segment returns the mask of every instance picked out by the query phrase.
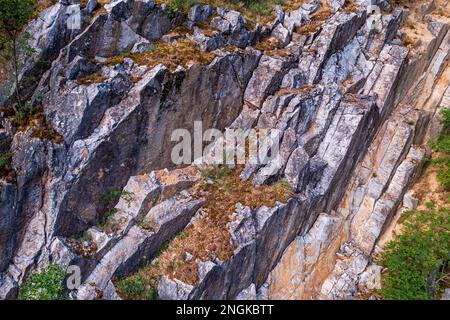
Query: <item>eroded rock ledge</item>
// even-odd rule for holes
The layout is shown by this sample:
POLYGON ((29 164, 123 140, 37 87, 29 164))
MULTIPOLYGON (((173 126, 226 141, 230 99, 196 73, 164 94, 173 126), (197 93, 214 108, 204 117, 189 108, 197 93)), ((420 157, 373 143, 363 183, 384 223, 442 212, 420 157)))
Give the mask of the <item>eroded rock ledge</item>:
MULTIPOLYGON (((437 106, 449 95, 448 82, 450 46, 449 23, 443 18, 426 12, 430 38, 412 51, 406 47, 401 27, 409 12, 397 8, 384 11, 379 21, 379 30, 368 28, 373 17, 367 13, 365 1, 305 1, 289 12, 278 6, 273 22, 253 25, 237 11, 196 4, 187 15, 151 1, 116 0, 101 8, 91 0, 81 13, 93 18, 77 32, 65 30, 65 8, 78 1, 62 1, 42 12, 40 21, 48 21, 49 28, 37 20, 29 25, 41 35, 34 46, 42 51, 50 48, 52 64, 29 95, 33 104, 42 106, 47 122, 64 140, 60 143, 35 137, 31 128, 9 133, 16 182, 2 182, 0 213, 0 298, 14 298, 19 286, 30 273, 50 263, 79 265, 82 270, 82 286, 70 294, 78 299, 119 299, 114 283, 116 279, 131 275, 153 260, 163 245, 204 217, 205 197, 198 196, 192 189, 203 179, 198 167, 175 168, 171 161, 171 132, 178 128, 192 129, 194 121, 201 120, 205 128, 279 129, 282 133, 280 170, 269 174, 271 165, 248 165, 241 169, 239 180, 250 181, 256 187, 283 180, 288 182, 293 193, 286 201, 254 208, 237 203, 226 227, 234 252, 226 259, 198 259, 187 254, 186 261, 194 260, 198 279, 197 283, 187 283, 167 275, 159 280, 157 290, 161 299, 269 299, 354 298, 361 287, 377 240, 382 230, 402 201, 403 196, 420 171, 422 161, 427 152, 423 143, 437 106), (105 202, 103 195, 112 190, 122 190, 117 203, 105 202), (88 240, 76 238, 79 233, 87 234, 88 240)), ((11 120, 2 117, 5 129, 11 120)), ((388 8, 386 1, 377 1, 381 6, 388 8)))

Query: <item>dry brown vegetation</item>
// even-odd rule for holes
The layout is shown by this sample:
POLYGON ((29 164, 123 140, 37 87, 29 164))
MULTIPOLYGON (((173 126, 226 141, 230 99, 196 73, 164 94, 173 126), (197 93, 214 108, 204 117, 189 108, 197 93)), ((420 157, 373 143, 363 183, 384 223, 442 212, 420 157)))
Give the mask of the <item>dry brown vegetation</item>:
POLYGON ((38 107, 34 108, 32 113, 27 119, 25 124, 22 124, 22 129, 27 128, 31 128, 32 130, 31 137, 35 138, 44 139, 55 142, 55 143, 59 144, 63 142, 63 137, 53 128, 48 124, 46 117, 43 111, 43 106, 38 107))
POLYGON ((57 0, 38 0, 36 4, 36 9, 37 13, 41 12, 46 9, 55 4, 59 1, 57 0))
POLYGON ((410 7, 408 6, 424 1, 422 0, 388 0, 388 1, 392 6, 399 7, 410 7))
POLYGON ((360 8, 360 6, 353 0, 346 0, 346 1, 344 5, 343 10, 348 13, 357 12, 360 8))
MULTIPOLYGON (((264 206, 273 207, 277 201, 286 202, 293 196, 289 183, 279 182, 271 185, 255 186, 249 181, 244 181, 239 177, 241 170, 237 169, 232 170, 225 167, 216 167, 205 171, 203 180, 192 189, 196 197, 205 198, 205 204, 202 209, 204 213, 200 219, 181 233, 166 246, 152 264, 143 268, 138 273, 127 278, 130 283, 138 281, 144 282, 154 291, 157 287, 157 282, 162 275, 193 285, 199 284, 196 260, 209 261, 213 256, 222 261, 226 261, 232 257, 234 249, 228 227, 230 216, 235 210, 236 202, 254 209, 264 206), (187 261, 186 253, 192 255, 192 259, 187 261), (214 185, 206 182, 211 179, 215 180, 214 185)), ((119 284, 119 292, 125 299, 144 298, 149 295, 145 293, 138 297, 134 297, 120 290, 119 284)))

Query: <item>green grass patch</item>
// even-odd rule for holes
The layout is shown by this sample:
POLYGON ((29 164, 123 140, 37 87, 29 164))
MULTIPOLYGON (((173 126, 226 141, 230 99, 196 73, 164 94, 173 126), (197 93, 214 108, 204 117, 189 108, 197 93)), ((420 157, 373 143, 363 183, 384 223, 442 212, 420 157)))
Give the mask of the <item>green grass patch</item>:
MULTIPOLYGON (((125 298, 129 300, 158 300, 158 295, 157 288, 154 288, 154 282, 151 280, 138 274, 122 279, 115 282, 116 287, 121 297, 125 298)), ((157 281, 157 279, 154 280, 157 281)))

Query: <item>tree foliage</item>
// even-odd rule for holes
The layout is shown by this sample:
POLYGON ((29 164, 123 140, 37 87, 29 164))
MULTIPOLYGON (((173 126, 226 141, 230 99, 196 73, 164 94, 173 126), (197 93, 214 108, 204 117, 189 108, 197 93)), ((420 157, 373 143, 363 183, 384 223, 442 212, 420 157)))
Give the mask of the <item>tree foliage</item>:
POLYGON ((25 44, 21 45, 20 40, 21 35, 24 28, 27 24, 35 11, 35 0, 0 0, 0 51, 5 55, 11 56, 14 71, 15 81, 15 91, 17 102, 20 106, 22 103, 18 87, 19 77, 19 51, 20 47, 26 48, 25 44))
POLYGON ((441 133, 438 138, 430 142, 431 146, 435 152, 441 153, 441 156, 431 160, 432 164, 437 165, 439 169, 438 170, 438 179, 446 188, 450 188, 450 109, 441 109, 441 121, 443 128, 441 133))

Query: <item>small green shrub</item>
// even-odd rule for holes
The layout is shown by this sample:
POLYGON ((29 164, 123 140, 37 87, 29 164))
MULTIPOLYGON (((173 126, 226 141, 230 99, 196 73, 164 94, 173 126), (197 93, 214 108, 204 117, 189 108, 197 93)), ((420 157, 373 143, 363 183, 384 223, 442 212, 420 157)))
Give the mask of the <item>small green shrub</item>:
POLYGON ((24 282, 22 286, 20 287, 18 299, 21 300, 62 300, 68 298, 63 295, 64 290, 63 281, 66 275, 64 269, 58 265, 49 265, 42 271, 38 273, 32 274, 28 280, 24 282))
POLYGON ((129 277, 121 279, 115 282, 115 284, 119 293, 123 298, 131 300, 154 300, 158 299, 158 294, 151 281, 147 279, 138 275, 134 275, 129 277))
POLYGON ((4 153, 0 154, 0 178, 5 179, 8 181, 14 181, 15 177, 14 170, 11 164, 12 160, 12 154, 10 153, 4 153))
POLYGON ((437 152, 445 153, 446 154, 450 154, 450 134, 446 134, 444 131, 437 139, 430 142, 430 144, 433 150, 437 152))
POLYGON ((90 233, 86 231, 85 231, 78 233, 74 235, 73 234, 73 239, 83 241, 89 242, 92 241, 92 237, 90 233))
POLYGON ((401 234, 388 244, 381 256, 381 263, 388 271, 382 274, 383 288, 379 291, 380 295, 386 299, 417 300, 425 300, 438 298, 443 288, 442 280, 444 271, 449 262, 450 244, 450 221, 449 216, 450 210, 446 209, 438 210, 412 211, 403 214, 402 219, 404 228, 401 234))
POLYGON ((101 200, 105 203, 111 204, 116 203, 118 202, 120 198, 124 199, 128 204, 129 206, 134 199, 134 193, 120 190, 109 190, 101 196, 101 200))

